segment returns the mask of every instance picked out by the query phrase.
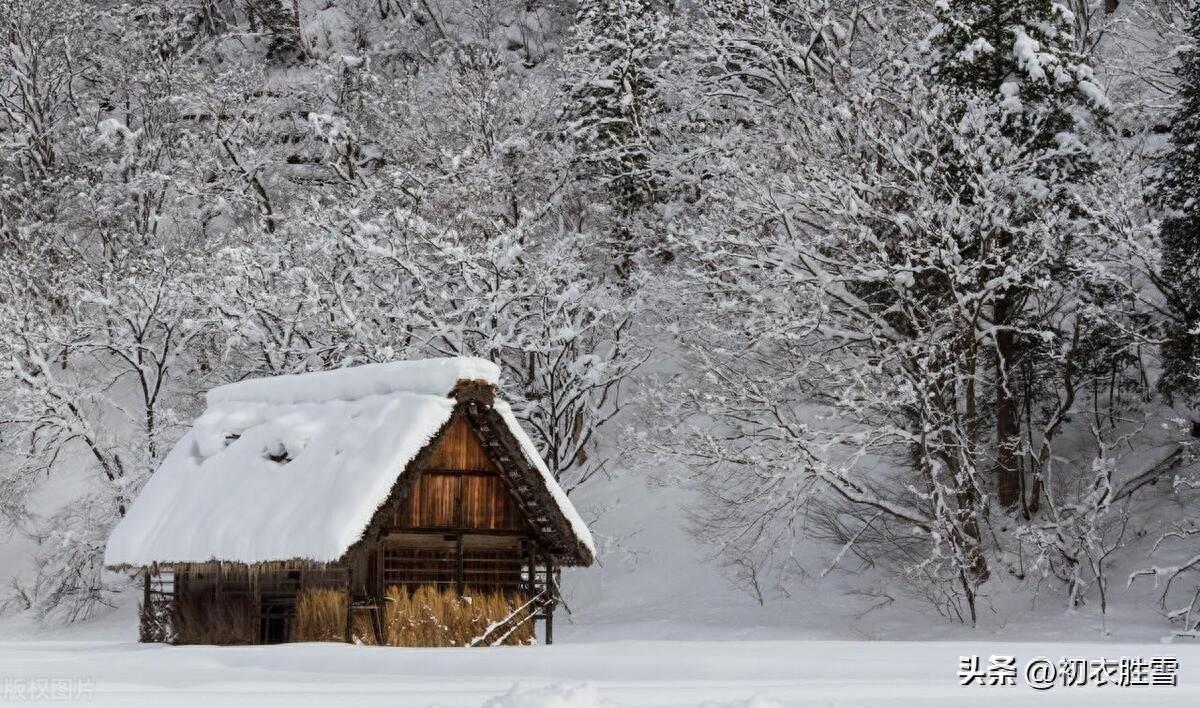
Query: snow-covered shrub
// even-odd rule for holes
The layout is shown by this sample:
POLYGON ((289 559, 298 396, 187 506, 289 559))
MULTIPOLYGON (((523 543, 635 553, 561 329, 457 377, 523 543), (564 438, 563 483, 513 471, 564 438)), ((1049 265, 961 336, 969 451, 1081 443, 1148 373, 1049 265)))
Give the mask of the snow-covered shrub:
POLYGON ((1167 619, 1178 626, 1176 634, 1183 637, 1200 638, 1200 554, 1192 553, 1200 540, 1200 528, 1193 522, 1161 536, 1154 545, 1156 553, 1165 546, 1175 545, 1181 547, 1183 561, 1167 566, 1157 566, 1141 570, 1131 575, 1129 582, 1130 586, 1140 577, 1150 577, 1161 590, 1159 597, 1160 606, 1167 619))

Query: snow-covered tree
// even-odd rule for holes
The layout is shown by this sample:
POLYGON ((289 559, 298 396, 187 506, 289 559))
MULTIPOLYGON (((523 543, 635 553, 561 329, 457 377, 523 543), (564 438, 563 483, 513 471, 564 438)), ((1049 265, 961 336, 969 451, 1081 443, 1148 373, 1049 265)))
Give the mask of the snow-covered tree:
POLYGON ((1192 409, 1200 405, 1200 61, 1200 6, 1193 2, 1188 30, 1190 44, 1180 53, 1177 74, 1179 81, 1178 107, 1171 119, 1170 148, 1162 154, 1163 170, 1155 189, 1156 200, 1165 211, 1161 226, 1162 267, 1159 285, 1164 294, 1170 316, 1167 320, 1163 350, 1163 370, 1158 388, 1170 397, 1177 397, 1192 409))
POLYGON ((1178 625, 1177 636, 1195 638, 1200 636, 1200 554, 1194 554, 1195 540, 1200 534, 1200 530, 1193 521, 1163 534, 1155 542, 1154 548, 1156 552, 1172 545, 1182 546, 1182 561, 1176 564, 1147 568, 1133 573, 1128 580, 1132 586, 1139 577, 1151 577, 1160 589, 1159 605, 1168 620, 1178 625))
MULTIPOLYGON (((61 132, 52 174, 40 184, 58 199, 54 209, 38 214, 16 212, 0 261, 4 320, 21 325, 4 329, 1 375, 6 393, 2 438, 6 463, 0 474, 14 492, 5 494, 5 523, 36 543, 34 575, 14 581, 23 602, 40 614, 80 619, 110 601, 114 587, 103 576, 100 561, 107 532, 129 504, 177 434, 177 410, 204 382, 192 375, 209 309, 199 285, 213 270, 196 266, 203 253, 192 199, 204 194, 204 183, 194 184, 193 160, 205 147, 190 140, 178 105, 195 82, 197 67, 180 38, 186 34, 180 17, 125 6, 104 17, 102 40, 112 42, 109 32, 137 40, 119 61, 107 54, 90 57, 88 71, 74 75, 67 88, 73 109, 54 120, 73 129, 61 132), (35 514, 26 503, 38 479, 74 480, 62 508, 35 514)), ((68 46, 74 37, 59 37, 68 46)))
POLYGON ((615 214, 609 218, 614 261, 620 270, 628 270, 631 253, 647 245, 640 212, 662 199, 666 179, 655 154, 659 140, 659 114, 663 108, 661 65, 669 56, 667 19, 647 0, 582 0, 564 58, 565 101, 562 111, 563 129, 575 145, 575 171, 584 183, 594 185, 615 214))
POLYGON ((17 0, 0 7, 0 238, 14 237, 22 220, 52 221, 62 204, 55 198, 72 177, 76 130, 86 124, 81 92, 86 85, 96 36, 85 15, 81 2, 51 3, 17 0))
POLYGON ((284 62, 308 58, 309 52, 306 38, 303 33, 300 3, 296 0, 248 0, 244 5, 251 29, 263 33, 269 37, 268 56, 277 61, 284 62))
POLYGON ((523 225, 483 238, 435 225, 408 211, 371 219, 351 216, 331 223, 327 215, 308 221, 303 230, 326 235, 310 249, 288 250, 273 240, 259 257, 256 250, 231 252, 230 257, 247 278, 230 280, 222 309, 240 349, 248 350, 253 371, 278 373, 408 357, 447 355, 480 355, 502 364, 505 393, 531 431, 553 473, 571 490, 606 469, 606 459, 596 454, 600 432, 624 406, 629 377, 647 357, 648 349, 631 335, 636 305, 619 285, 593 273, 596 241, 586 234, 564 233, 535 244, 523 225))
MULTIPOLYGON (((1134 267, 1145 232, 1127 218, 1137 191, 1107 189, 1121 163, 1108 153, 1102 122, 1110 105, 1070 47, 1069 16, 1049 4, 996 4, 1006 22, 991 26, 979 6, 943 3, 923 56, 899 47, 894 57, 832 84, 811 81, 763 110, 765 131, 747 133, 746 152, 766 133, 788 146, 724 173, 709 187, 691 261, 702 326, 680 325, 699 372, 681 412, 697 423, 692 459, 708 501, 699 521, 707 537, 732 556, 786 583, 789 551, 798 538, 834 538, 870 561, 890 567, 952 616, 973 620, 977 596, 1021 540, 991 523, 997 461, 1013 469, 1000 500, 1007 507, 1026 499, 1030 516, 1045 507, 1056 536, 1043 546, 1054 561, 1038 568, 1062 578, 1073 603, 1098 587, 1118 534, 1112 497, 1094 490, 1122 488, 1116 443, 1131 434, 1122 417, 1136 410, 1146 380, 1135 353, 1153 339, 1138 289, 1147 286, 1134 267), (1064 437, 1083 408, 1109 411, 1094 418, 1095 449, 1078 455, 1064 437)), ((742 126, 755 115, 764 92, 738 104, 742 126)))
MULTIPOLYGON (((936 6, 937 23, 930 39, 932 75, 964 97, 964 112, 980 99, 995 101, 1001 108, 994 121, 1012 134, 1029 165, 1025 174, 1013 174, 1012 189, 1025 195, 999 223, 981 222, 981 233, 974 244, 963 243, 962 248, 988 258, 981 247, 990 242, 995 253, 1019 253, 1034 245, 1021 236, 1025 220, 1036 219, 1045 205, 1072 210, 1076 187, 1094 170, 1094 152, 1087 144, 1089 128, 1083 116, 1103 112, 1110 105, 1076 47, 1072 13, 1063 5, 1046 0, 940 1, 936 6)), ((1023 382, 1021 373, 1035 343, 1020 333, 1027 325, 1027 309, 1036 280, 1050 273, 1021 272, 1008 266, 1001 256, 983 277, 1007 281, 1003 289, 988 306, 988 319, 996 340, 987 353, 996 372, 992 393, 996 444, 995 461, 997 498, 1008 509, 1024 503, 1037 504, 1036 497, 1026 500, 1020 461, 1022 445, 1022 389, 1030 390, 1031 382, 1023 382)), ((967 202, 973 199, 967 180, 955 196, 967 202)))
POLYGON ((594 2, 586 0, 580 6, 567 56, 568 99, 564 114, 567 131, 578 144, 578 159, 583 173, 598 180, 611 192, 614 203, 622 210, 633 211, 654 201, 660 177, 653 170, 654 114, 661 99, 655 67, 659 63, 666 33, 665 21, 648 0, 618 0, 614 2, 594 2))

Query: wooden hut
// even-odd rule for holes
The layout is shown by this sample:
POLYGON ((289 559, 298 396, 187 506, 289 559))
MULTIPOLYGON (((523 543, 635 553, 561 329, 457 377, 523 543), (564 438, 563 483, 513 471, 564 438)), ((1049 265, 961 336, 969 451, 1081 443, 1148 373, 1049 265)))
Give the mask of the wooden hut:
POLYGON ((396 623, 412 628, 422 618, 402 616, 401 607, 427 614, 434 599, 452 596, 451 610, 469 615, 456 638, 411 640, 427 644, 490 644, 530 637, 535 622, 542 621, 546 643, 552 642, 560 567, 590 565, 595 554, 591 535, 506 403, 495 396, 499 372, 494 364, 477 358, 452 358, 361 366, 342 370, 250 380, 212 389, 207 410, 171 451, 110 537, 104 562, 112 569, 141 570, 144 586, 141 620, 142 640, 187 643, 272 643, 316 639, 408 644, 396 623))

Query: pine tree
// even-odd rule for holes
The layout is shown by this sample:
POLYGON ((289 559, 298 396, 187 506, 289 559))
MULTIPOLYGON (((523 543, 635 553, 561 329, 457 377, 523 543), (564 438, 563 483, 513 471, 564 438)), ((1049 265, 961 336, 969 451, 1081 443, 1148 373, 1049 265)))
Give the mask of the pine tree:
POLYGON ((626 216, 655 201, 662 182, 652 166, 654 129, 653 115, 660 105, 659 87, 654 68, 665 34, 664 21, 647 0, 586 0, 580 5, 567 54, 567 96, 564 114, 568 132, 576 145, 578 170, 583 177, 599 181, 609 195, 613 206, 626 216))
POLYGON ((301 27, 298 3, 293 0, 251 0, 245 5, 252 23, 258 23, 271 36, 267 51, 271 58, 282 61, 290 61, 295 58, 305 59, 309 54, 301 27))
MULTIPOLYGON (((1049 196, 1031 194, 1025 207, 1008 216, 1007 235, 1001 232, 995 240, 1002 249, 1019 249, 1021 226, 1047 205, 1070 209, 1075 196, 1069 185, 1085 180, 1095 169, 1093 155, 1079 137, 1087 131, 1079 122, 1080 115, 1105 113, 1109 104, 1075 45, 1071 13, 1062 5, 1046 0, 939 0, 936 6, 938 24, 930 40, 931 72, 935 80, 961 99, 965 112, 974 101, 998 101, 1004 129, 1029 159, 1028 184, 1049 191, 1049 196)), ((1024 310, 1033 288, 1034 274, 1022 274, 991 306, 991 323, 995 329, 993 349, 996 380, 993 386, 997 491, 1001 505, 1014 508, 1022 499, 1020 461, 1022 401, 1018 392, 1032 388, 1018 378, 1042 343, 1020 338, 1024 310)), ((1001 275, 1005 259, 999 258, 992 277, 1001 275)), ((962 192, 953 196, 970 202, 971 195, 962 192)), ((1030 503, 1036 508, 1037 488, 1030 503)), ((1015 190, 1028 189, 1028 185, 1014 185, 1015 190)))
POLYGON ((1162 266, 1161 283, 1172 318, 1166 323, 1166 341, 1162 349, 1163 371, 1158 388, 1171 400, 1178 398, 1192 407, 1200 405, 1200 204, 1196 203, 1200 195, 1200 2, 1191 2, 1188 30, 1190 45, 1181 55, 1177 75, 1180 81, 1179 105, 1171 121, 1170 148, 1164 152, 1162 174, 1157 185, 1156 201, 1166 212, 1161 227, 1162 266))

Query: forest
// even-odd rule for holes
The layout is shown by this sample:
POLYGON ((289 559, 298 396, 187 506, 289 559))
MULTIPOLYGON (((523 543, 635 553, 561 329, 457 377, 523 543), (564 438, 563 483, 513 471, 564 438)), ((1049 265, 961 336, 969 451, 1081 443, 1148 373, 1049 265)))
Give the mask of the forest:
POLYGON ((693 495, 686 522, 733 584, 764 605, 812 577, 871 568, 942 623, 982 623, 999 594, 1104 614, 1114 592, 1145 586, 1164 635, 1200 637, 1200 58, 1200 6, 1188 0, 466 0, 5 0, 0 22, 0 544, 29 550, 0 568, 0 613, 28 613, 54 624, 85 619, 125 601, 132 581, 101 566, 107 535, 202 406, 208 388, 242 379, 430 356, 481 356, 502 366, 502 389, 565 491, 595 497, 617 478, 637 477, 693 495), (826 567, 800 562, 813 544, 831 549, 826 567))

